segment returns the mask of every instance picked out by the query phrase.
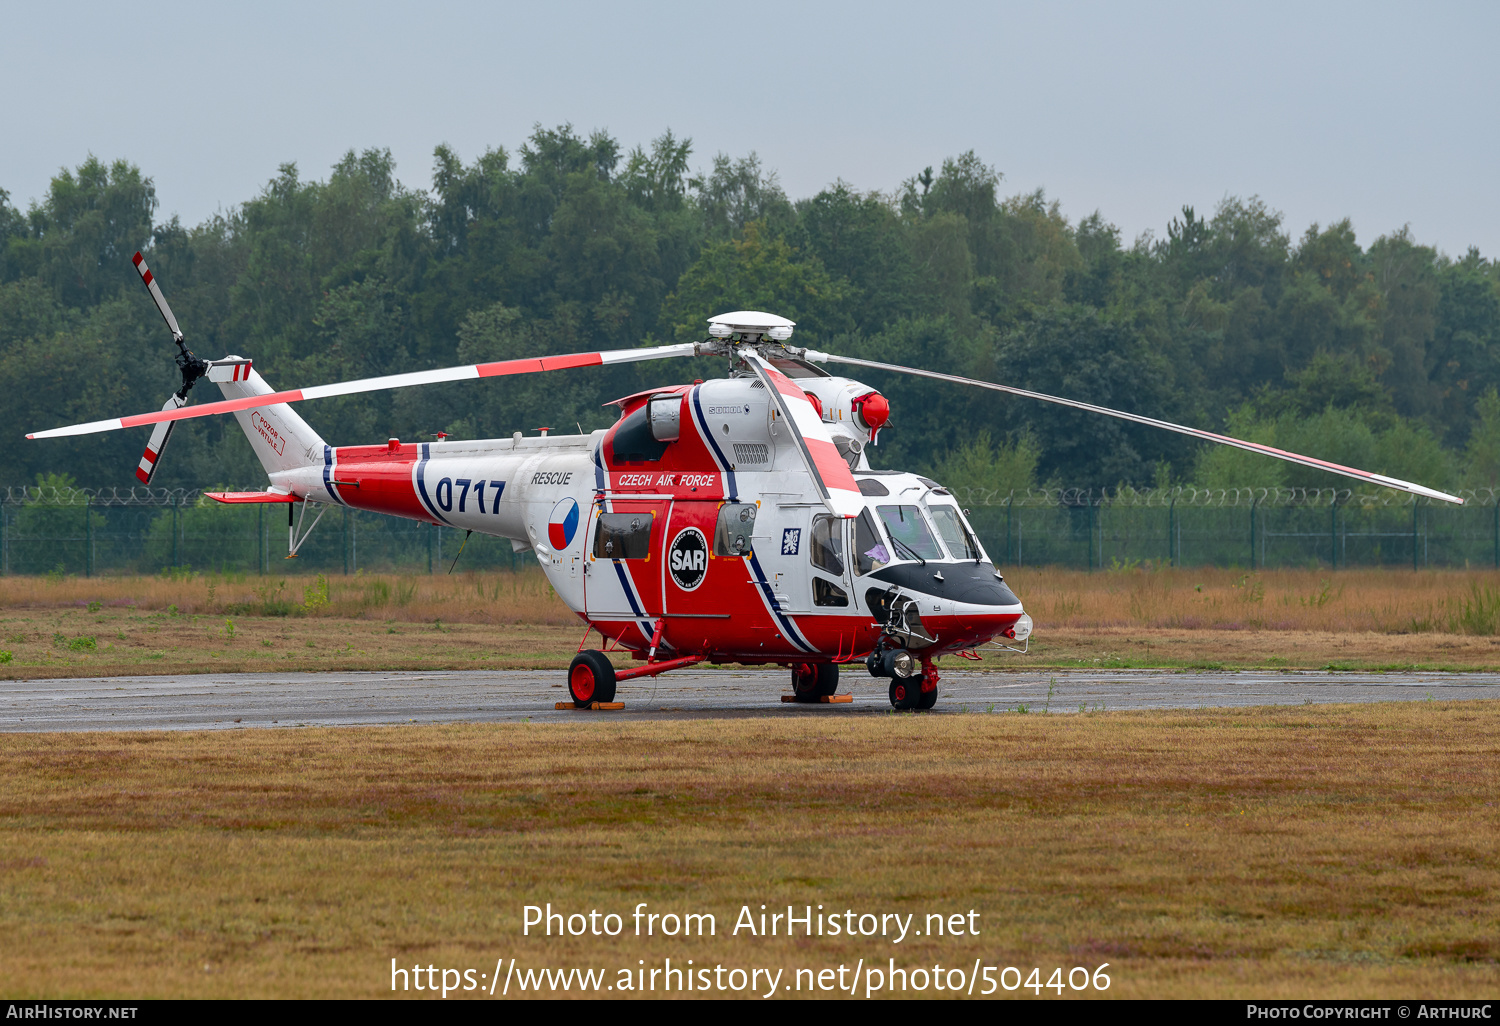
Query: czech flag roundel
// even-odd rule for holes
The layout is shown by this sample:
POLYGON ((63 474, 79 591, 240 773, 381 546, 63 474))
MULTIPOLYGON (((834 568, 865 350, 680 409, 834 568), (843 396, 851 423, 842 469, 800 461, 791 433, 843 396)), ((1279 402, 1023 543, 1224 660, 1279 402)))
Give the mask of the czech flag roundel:
POLYGON ((549 518, 548 529, 548 538, 554 550, 562 550, 567 548, 576 534, 579 523, 579 508, 576 500, 568 497, 559 501, 554 507, 549 518))

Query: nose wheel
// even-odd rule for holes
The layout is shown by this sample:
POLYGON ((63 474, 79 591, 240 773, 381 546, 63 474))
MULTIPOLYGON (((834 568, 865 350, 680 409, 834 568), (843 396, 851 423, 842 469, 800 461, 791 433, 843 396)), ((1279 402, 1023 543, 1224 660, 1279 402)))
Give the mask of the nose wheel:
POLYGON ((919 675, 906 678, 893 678, 889 686, 888 695, 892 707, 898 710, 931 710, 935 705, 939 694, 938 687, 939 677, 935 667, 929 662, 924 661, 923 672, 919 675))

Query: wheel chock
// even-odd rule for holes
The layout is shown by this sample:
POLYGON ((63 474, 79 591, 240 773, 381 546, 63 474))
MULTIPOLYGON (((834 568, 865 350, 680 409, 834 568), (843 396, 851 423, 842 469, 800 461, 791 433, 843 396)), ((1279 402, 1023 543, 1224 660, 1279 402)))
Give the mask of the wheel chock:
POLYGON ((593 702, 584 707, 579 707, 573 701, 555 703, 555 710, 567 710, 581 711, 590 710, 621 710, 625 707, 623 702, 593 702))
MULTIPOLYGON (((816 702, 827 704, 843 704, 852 703, 853 699, 853 694, 837 694, 829 696, 819 696, 816 702)), ((784 703, 795 703, 800 700, 794 695, 782 695, 780 700, 784 703)))

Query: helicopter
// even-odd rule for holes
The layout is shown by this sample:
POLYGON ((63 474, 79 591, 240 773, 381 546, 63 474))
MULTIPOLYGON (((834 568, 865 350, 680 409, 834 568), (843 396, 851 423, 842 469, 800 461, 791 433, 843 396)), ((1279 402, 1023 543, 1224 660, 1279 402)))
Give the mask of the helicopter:
POLYGON ((617 683, 706 662, 789 666, 794 701, 821 702, 837 696, 840 667, 860 662, 870 676, 888 679, 888 699, 895 710, 932 709, 939 695, 938 656, 977 657, 981 646, 1024 652, 1034 625, 949 490, 923 475, 870 466, 867 449, 889 422, 892 406, 877 389, 824 368, 832 363, 911 375, 1072 407, 1263 454, 1394 489, 1460 504, 1461 498, 1413 483, 1174 423, 998 383, 792 346, 795 322, 763 311, 732 311, 710 318, 706 338, 697 342, 479 363, 276 392, 243 356, 204 360, 193 353, 154 276, 138 252, 133 263, 176 343, 182 385, 158 411, 35 432, 36 439, 155 425, 135 474, 146 485, 154 478, 174 425, 182 419, 232 413, 270 479, 263 491, 206 493, 218 502, 286 504, 289 555, 294 555, 329 507, 346 506, 509 539, 516 552, 531 551, 561 599, 602 639, 606 650, 580 648, 568 671, 569 698, 580 709, 614 701, 617 683), (292 408, 299 401, 434 383, 702 356, 729 358, 727 377, 641 391, 615 400, 620 416, 608 430, 508 438, 331 446, 292 408), (224 400, 187 406, 188 392, 203 377, 220 386, 224 400), (617 670, 606 651, 626 651, 639 665, 617 670))

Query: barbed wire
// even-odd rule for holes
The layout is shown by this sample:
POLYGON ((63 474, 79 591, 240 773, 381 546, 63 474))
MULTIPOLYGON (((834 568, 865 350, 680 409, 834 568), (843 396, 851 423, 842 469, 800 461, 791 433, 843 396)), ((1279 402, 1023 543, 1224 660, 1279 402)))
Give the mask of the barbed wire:
POLYGON ((75 505, 110 506, 192 506, 204 495, 202 489, 133 487, 127 488, 66 488, 51 486, 7 486, 0 498, 0 505, 21 506, 71 506, 75 505))
MULTIPOLYGON (((1056 487, 1003 491, 997 489, 967 488, 951 489, 964 505, 986 507, 1169 507, 1327 507, 1331 506, 1368 508, 1419 505, 1449 507, 1451 503, 1388 489, 1368 493, 1336 488, 1249 487, 1213 489, 1191 486, 1139 489, 1127 486, 1115 490, 1056 487)), ((1494 506, 1500 499, 1500 488, 1460 489, 1454 493, 1465 499, 1465 506, 1494 506)))
MULTIPOLYGON (((1191 486, 1139 489, 1126 486, 1113 490, 1058 487, 1003 491, 998 489, 964 488, 949 489, 967 506, 992 507, 1249 507, 1354 507, 1365 508, 1419 505, 1449 507, 1450 503, 1391 490, 1356 494, 1352 489, 1267 487, 1210 489, 1191 486)), ((134 487, 126 488, 65 488, 50 486, 23 485, 5 487, 0 497, 0 506, 195 506, 204 497, 203 489, 134 487)), ((1500 502, 1500 488, 1457 489, 1466 506, 1490 507, 1500 502)))

